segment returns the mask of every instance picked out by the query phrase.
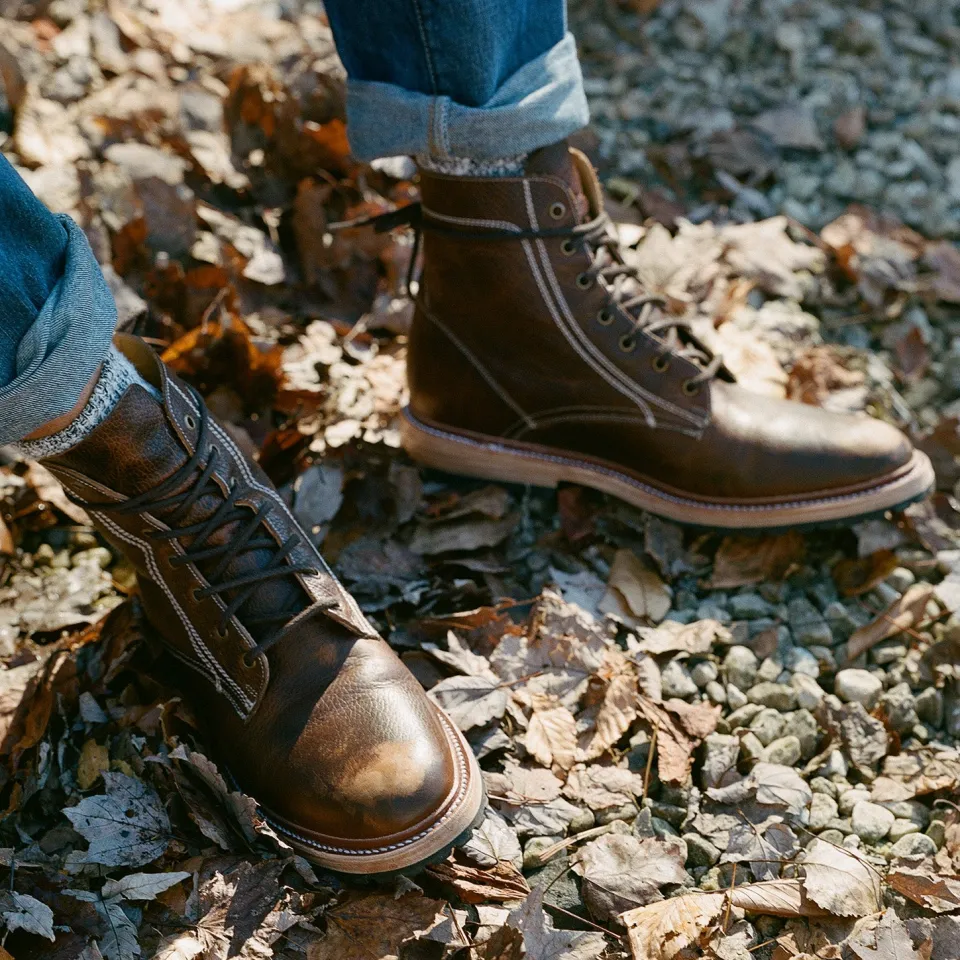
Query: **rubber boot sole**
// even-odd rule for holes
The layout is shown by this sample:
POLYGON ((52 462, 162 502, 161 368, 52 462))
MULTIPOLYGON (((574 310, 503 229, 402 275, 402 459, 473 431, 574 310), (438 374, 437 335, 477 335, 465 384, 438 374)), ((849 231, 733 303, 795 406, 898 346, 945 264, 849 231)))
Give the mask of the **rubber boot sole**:
POLYGON ((614 496, 638 508, 679 523, 703 528, 754 531, 832 526, 902 508, 929 495, 936 479, 928 456, 916 450, 910 462, 887 476, 878 477, 875 483, 857 489, 816 492, 792 499, 782 498, 744 502, 721 499, 711 500, 655 485, 648 480, 630 474, 608 462, 575 457, 566 451, 449 430, 418 420, 407 407, 400 421, 402 444, 412 458, 427 466, 458 475, 550 488, 562 483, 580 484, 614 496))

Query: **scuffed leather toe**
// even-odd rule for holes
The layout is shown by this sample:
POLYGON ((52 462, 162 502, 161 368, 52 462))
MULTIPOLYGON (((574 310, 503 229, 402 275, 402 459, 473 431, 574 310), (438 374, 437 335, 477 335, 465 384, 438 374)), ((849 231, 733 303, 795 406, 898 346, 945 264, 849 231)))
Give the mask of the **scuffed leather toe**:
POLYGON ((284 828, 344 844, 376 843, 424 828, 441 816, 452 801, 465 771, 444 719, 400 661, 381 640, 344 637, 339 646, 338 664, 326 662, 332 645, 300 637, 283 646, 271 660, 271 670, 288 677, 313 677, 310 683, 288 682, 271 690, 246 728, 246 735, 275 746, 269 756, 244 756, 245 767, 233 771, 239 782, 259 799, 267 813, 284 828), (336 675, 318 700, 317 675, 331 669, 336 675), (286 656, 296 657, 296 665, 282 662, 286 656))

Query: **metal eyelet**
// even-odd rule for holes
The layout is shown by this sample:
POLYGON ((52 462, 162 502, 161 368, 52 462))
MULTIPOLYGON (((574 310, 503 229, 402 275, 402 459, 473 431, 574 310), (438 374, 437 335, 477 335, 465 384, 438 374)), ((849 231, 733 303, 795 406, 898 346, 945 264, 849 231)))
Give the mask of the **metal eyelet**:
POLYGON ((549 211, 551 217, 559 221, 566 214, 566 206, 560 202, 555 202, 550 206, 549 211))
POLYGON ((619 349, 625 353, 632 352, 636 345, 636 341, 635 338, 629 335, 623 335, 619 340, 619 349))
POLYGON ((191 592, 191 596, 195 602, 201 602, 204 598, 199 595, 200 591, 204 588, 199 587, 195 587, 191 592))
POLYGON ((576 247, 572 240, 568 238, 563 241, 560 246, 561 253, 567 256, 572 256, 576 251, 576 247))
POLYGON ((700 391, 700 385, 690 380, 686 380, 682 384, 683 393, 688 396, 696 396, 700 391))
POLYGON ((576 278, 575 282, 578 288, 585 290, 590 289, 594 282, 592 277, 585 273, 581 273, 576 278))
POLYGON ((184 422, 187 427, 192 430, 196 428, 197 423, 194 417, 188 414, 184 418, 184 422))
POLYGON ((670 361, 668 357, 664 356, 658 356, 652 359, 651 364, 654 370, 659 373, 662 373, 668 370, 670 365, 670 361))
POLYGON ((215 632, 218 638, 226 640, 229 636, 229 632, 228 629, 222 627, 219 625, 215 628, 215 632))
POLYGON ((249 654, 245 653, 241 658, 241 661, 244 667, 248 669, 253 669, 255 665, 255 661, 251 659, 249 654))
POLYGON ((613 313, 607 309, 601 309, 597 315, 597 322, 603 326, 610 326, 614 319, 613 313))

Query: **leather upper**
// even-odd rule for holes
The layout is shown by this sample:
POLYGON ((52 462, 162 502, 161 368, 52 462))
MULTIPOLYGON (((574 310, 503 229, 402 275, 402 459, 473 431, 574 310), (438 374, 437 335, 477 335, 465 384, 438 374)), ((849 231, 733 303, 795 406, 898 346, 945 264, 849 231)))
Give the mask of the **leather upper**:
POLYGON ((696 348, 671 352, 664 334, 636 328, 635 317, 602 278, 592 278, 595 246, 570 237, 570 231, 603 209, 598 183, 587 160, 561 143, 532 155, 524 177, 468 178, 421 172, 422 205, 425 220, 423 272, 408 354, 411 412, 421 421, 479 435, 557 449, 611 465, 660 488, 689 495, 748 502, 856 489, 897 471, 908 463, 913 449, 897 429, 864 415, 849 416, 755 394, 740 387, 723 367, 708 383, 697 382, 709 354, 696 348), (505 239, 491 234, 551 232, 559 235, 505 239))
POLYGON ((129 388, 112 413, 81 444, 45 463, 86 507, 103 535, 128 557, 138 573, 145 613, 169 650, 192 669, 184 680, 232 776, 265 807, 274 822, 325 849, 375 847, 422 831, 458 801, 466 773, 460 741, 418 684, 329 571, 261 470, 242 456, 225 429, 206 414, 208 435, 200 442, 203 417, 198 397, 159 363, 141 341, 123 337, 122 348, 164 393, 162 403, 137 384, 129 388), (178 496, 158 497, 158 507, 128 512, 117 506, 160 487, 196 454, 200 443, 197 473, 184 479, 180 493, 188 493, 213 453, 218 457, 212 488, 175 520, 163 501, 178 496), (314 570, 275 577, 256 585, 248 600, 223 624, 223 615, 240 586, 206 597, 203 588, 239 579, 268 566, 292 536, 297 544, 285 562, 314 570), (222 557, 204 558, 203 552, 239 540, 245 527, 267 504, 270 508, 258 533, 277 544, 239 552, 224 571, 216 569, 222 557), (240 517, 213 532, 193 562, 174 564, 233 491, 241 490, 240 517), (290 610, 290 621, 263 652, 266 630, 250 625, 258 614, 290 610), (193 531, 169 540, 153 535, 181 527, 193 531))

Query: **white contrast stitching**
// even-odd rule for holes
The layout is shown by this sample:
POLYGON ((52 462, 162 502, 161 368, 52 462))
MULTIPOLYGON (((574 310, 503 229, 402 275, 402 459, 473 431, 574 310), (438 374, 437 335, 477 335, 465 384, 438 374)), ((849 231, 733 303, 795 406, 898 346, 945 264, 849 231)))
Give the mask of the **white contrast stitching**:
POLYGON ((481 441, 437 429, 415 418, 408 410, 404 410, 404 416, 418 429, 440 438, 467 445, 490 452, 501 452, 516 456, 568 466, 576 466, 617 479, 658 497, 683 506, 700 507, 718 511, 742 511, 753 512, 776 511, 798 507, 823 505, 857 499, 865 493, 877 493, 902 481, 906 474, 864 491, 806 500, 789 501, 772 504, 720 504, 677 497, 613 469, 595 463, 538 452, 507 447, 492 441, 481 441))
MULTIPOLYGON (((635 380, 626 375, 600 350, 586 336, 577 322, 561 289, 543 240, 538 238, 536 242, 545 277, 574 339, 567 337, 580 356, 616 390, 632 399, 643 409, 649 410, 650 404, 670 412, 702 429, 706 418, 678 406, 647 390, 635 380)), ((522 181, 531 230, 539 230, 529 182, 522 181)), ((564 330, 564 325, 555 310, 550 309, 556 323, 564 330)), ((536 271, 537 267, 531 263, 531 268, 536 271)))
POLYGON ((203 664, 217 676, 226 681, 226 685, 234 690, 241 700, 240 704, 230 695, 229 690, 223 690, 240 714, 246 717, 253 705, 241 687, 233 680, 208 649, 176 600, 174 595, 161 575, 152 551, 148 544, 124 530, 103 513, 92 511, 93 516, 116 536, 127 543, 137 546, 141 551, 154 580, 162 589, 179 617, 191 640, 191 644, 203 664))

